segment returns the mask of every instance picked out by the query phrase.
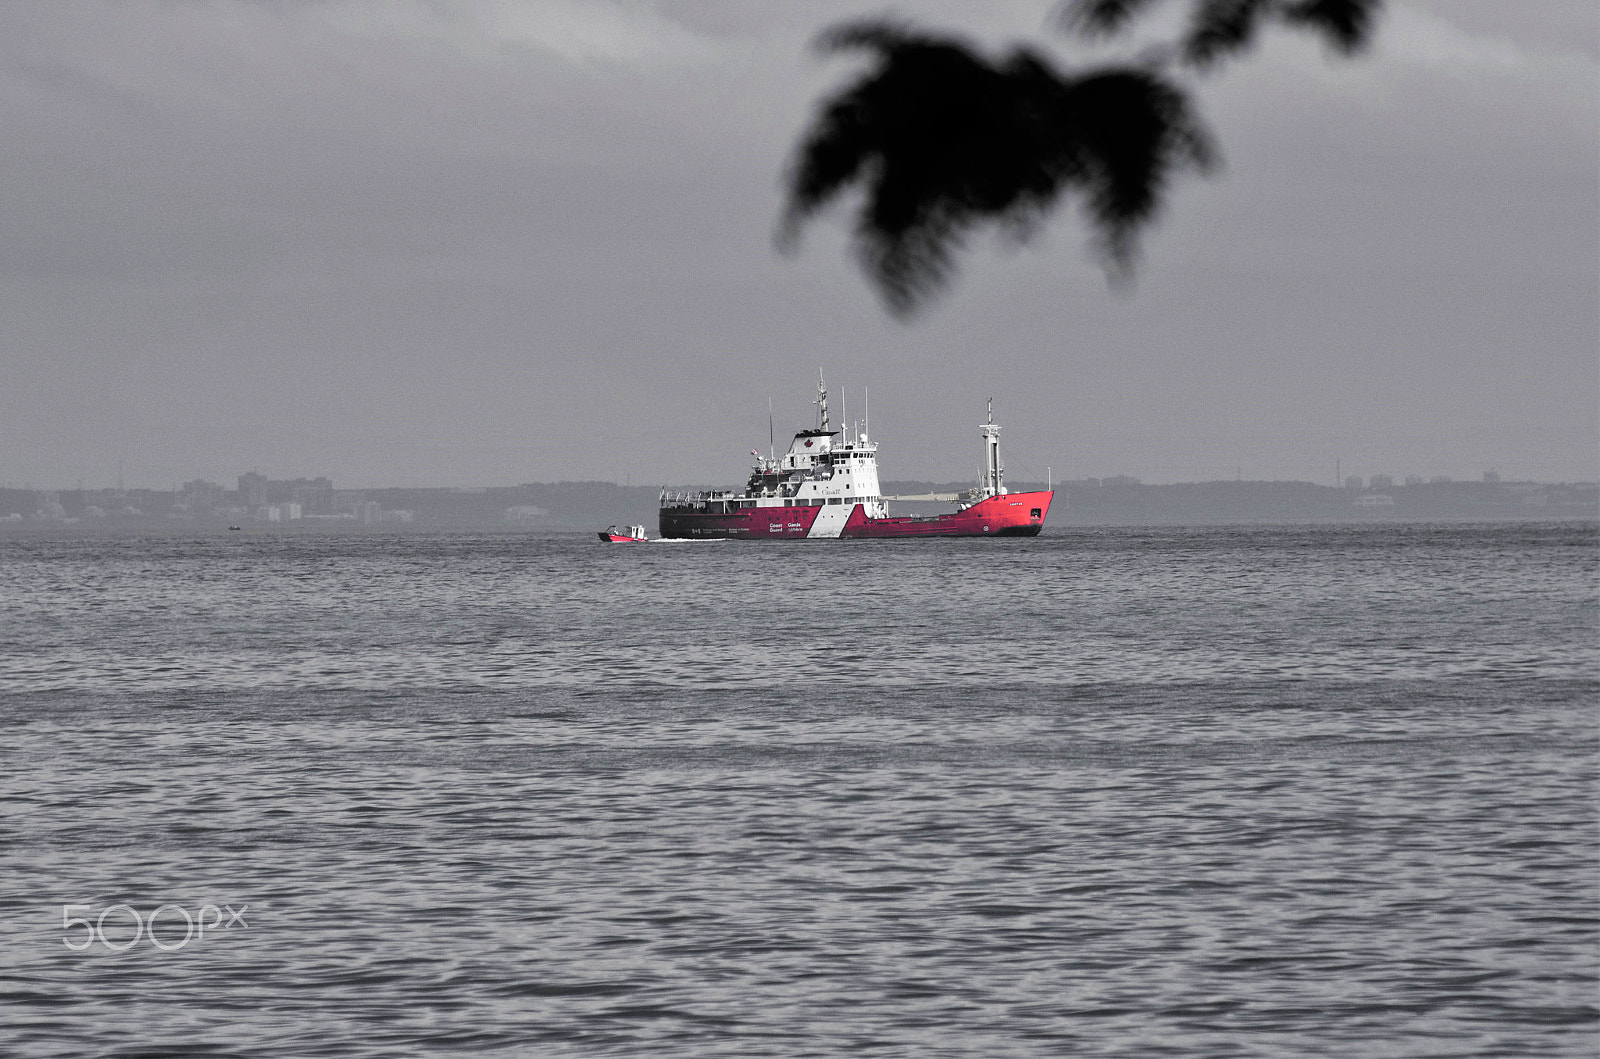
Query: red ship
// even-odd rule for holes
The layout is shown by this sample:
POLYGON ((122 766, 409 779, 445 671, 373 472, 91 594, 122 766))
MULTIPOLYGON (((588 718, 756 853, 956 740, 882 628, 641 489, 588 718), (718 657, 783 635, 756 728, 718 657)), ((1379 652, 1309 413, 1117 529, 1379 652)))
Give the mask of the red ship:
POLYGON ((999 451, 999 426, 993 422, 991 399, 989 420, 980 427, 985 449, 985 469, 980 485, 962 494, 885 497, 880 492, 876 458, 877 448, 864 428, 852 438, 830 428, 825 384, 818 380, 819 427, 798 432, 785 456, 758 457, 744 491, 663 492, 660 499, 659 536, 678 539, 805 539, 996 536, 1035 536, 1041 532, 1053 497, 1052 490, 1014 493, 1005 489, 999 451), (886 504, 890 500, 947 500, 957 504, 955 511, 932 515, 890 515, 886 504))

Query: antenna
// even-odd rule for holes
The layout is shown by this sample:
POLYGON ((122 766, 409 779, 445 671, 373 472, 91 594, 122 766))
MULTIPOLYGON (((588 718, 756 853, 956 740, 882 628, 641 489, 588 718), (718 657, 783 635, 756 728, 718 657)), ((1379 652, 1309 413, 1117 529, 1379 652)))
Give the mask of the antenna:
POLYGON ((773 423, 773 417, 772 400, 769 395, 769 463, 775 459, 775 439, 773 423))
POLYGON ((829 418, 827 400, 827 393, 821 369, 819 367, 819 396, 816 402, 819 406, 819 429, 826 432, 829 428, 829 418))
POLYGON ((869 389, 864 386, 864 414, 863 439, 870 442, 870 398, 869 389))

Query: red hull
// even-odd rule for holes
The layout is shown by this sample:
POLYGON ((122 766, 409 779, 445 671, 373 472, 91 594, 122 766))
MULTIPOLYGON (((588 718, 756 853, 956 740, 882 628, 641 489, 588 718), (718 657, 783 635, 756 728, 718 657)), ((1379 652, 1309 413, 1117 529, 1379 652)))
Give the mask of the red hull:
POLYGON ((1035 536, 1042 530, 1054 492, 1042 491, 991 496, 962 511, 930 516, 898 516, 870 519, 857 504, 837 532, 813 532, 824 506, 750 507, 717 510, 717 504, 661 508, 659 529, 661 536, 674 538, 781 539, 1001 536, 1035 536))
POLYGON ((930 536, 1034 536, 1041 533, 1054 493, 1042 491, 992 496, 962 511, 932 516, 898 516, 874 519, 867 519, 858 505, 840 536, 868 538, 930 536))

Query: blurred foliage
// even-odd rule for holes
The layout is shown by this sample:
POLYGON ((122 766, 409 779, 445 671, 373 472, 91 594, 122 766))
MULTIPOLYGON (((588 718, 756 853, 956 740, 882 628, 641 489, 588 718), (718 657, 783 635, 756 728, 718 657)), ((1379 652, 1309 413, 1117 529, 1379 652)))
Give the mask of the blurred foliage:
MULTIPOLYGON (((1070 192, 1079 196, 1099 254, 1112 280, 1130 277, 1136 260, 1138 233, 1158 216, 1169 181, 1184 171, 1208 172, 1217 164, 1217 149, 1196 111, 1184 80, 1244 51, 1272 23, 1313 32, 1342 54, 1354 53, 1370 39, 1383 0, 1190 0, 1189 20, 1179 41, 1134 59, 1083 70, 1060 70, 1036 49, 1020 46, 992 61, 965 40, 886 20, 852 22, 829 28, 816 41, 824 53, 865 53, 871 64, 863 74, 820 102, 788 173, 788 200, 779 231, 780 247, 792 249, 805 222, 852 186, 863 193, 853 230, 861 266, 891 312, 907 318, 947 286, 968 233, 990 222, 1021 243, 1070 192)), ((1062 28, 1091 40, 1121 33, 1163 0, 1071 0, 1058 19, 1062 28)))

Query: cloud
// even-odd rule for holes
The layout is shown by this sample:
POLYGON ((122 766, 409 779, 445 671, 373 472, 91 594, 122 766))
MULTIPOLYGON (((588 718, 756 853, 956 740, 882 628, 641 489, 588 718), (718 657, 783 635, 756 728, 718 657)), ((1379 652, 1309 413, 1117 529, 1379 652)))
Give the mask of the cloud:
POLYGON ((300 16, 350 37, 399 39, 418 45, 447 47, 462 55, 489 61, 501 59, 509 48, 545 51, 572 63, 673 64, 702 60, 710 53, 706 41, 677 22, 664 17, 649 5, 601 0, 477 0, 468 4, 441 0, 342 0, 324 5, 291 7, 300 16))
POLYGON ((1539 39, 1517 41, 1499 30, 1471 26, 1469 19, 1457 20, 1468 10, 1436 12, 1399 3, 1386 20, 1376 46, 1376 57, 1389 69, 1398 73, 1417 68, 1454 77, 1537 80, 1553 87, 1586 83, 1592 88, 1600 68, 1593 56, 1581 50, 1581 38, 1570 47, 1539 39))

